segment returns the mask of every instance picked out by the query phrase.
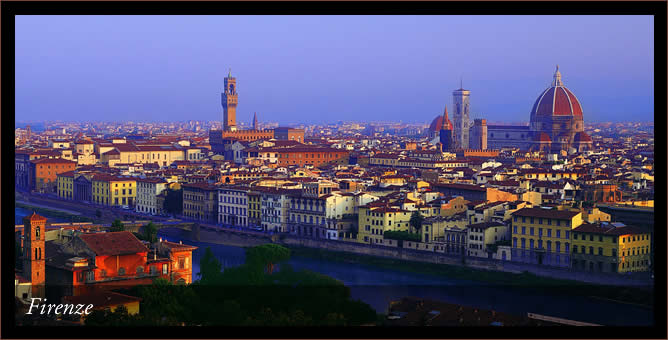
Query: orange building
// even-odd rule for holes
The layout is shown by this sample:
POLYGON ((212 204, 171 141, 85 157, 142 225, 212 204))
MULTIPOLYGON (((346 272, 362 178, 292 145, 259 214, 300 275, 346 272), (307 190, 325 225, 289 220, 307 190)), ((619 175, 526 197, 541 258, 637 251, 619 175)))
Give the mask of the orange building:
POLYGON ((157 244, 157 252, 166 257, 170 260, 169 280, 178 284, 188 284, 192 283, 192 253, 197 247, 181 244, 183 243, 178 243, 160 240, 157 244))
POLYGON ((335 163, 338 164, 347 164, 348 160, 349 152, 344 150, 330 148, 326 148, 306 146, 297 146, 290 148, 278 148, 274 150, 278 156, 278 160, 277 162, 279 166, 297 165, 302 166, 309 164, 317 167, 323 165, 335 163))
POLYGON ((147 242, 140 241, 130 231, 121 232, 87 233, 76 235, 66 242, 56 240, 47 242, 45 255, 46 263, 46 280, 47 294, 53 298, 96 294, 102 291, 131 287, 137 285, 151 285, 154 279, 160 277, 178 283, 188 284, 192 282, 192 269, 190 265, 179 266, 181 261, 191 262, 193 247, 183 245, 174 248, 161 246, 160 242, 150 250, 147 242))
POLYGON ((57 193, 57 175, 61 173, 71 171, 76 168, 77 162, 72 161, 60 158, 41 158, 30 161, 31 164, 30 169, 31 182, 32 186, 31 189, 44 192, 53 193, 57 193))

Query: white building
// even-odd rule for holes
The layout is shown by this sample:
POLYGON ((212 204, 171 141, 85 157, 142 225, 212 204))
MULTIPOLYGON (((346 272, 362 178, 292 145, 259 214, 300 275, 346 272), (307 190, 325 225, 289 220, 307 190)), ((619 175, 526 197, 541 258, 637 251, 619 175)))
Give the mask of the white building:
POLYGON ((279 189, 271 188, 263 188, 260 190, 261 194, 260 215, 261 213, 261 223, 264 230, 278 232, 288 232, 287 223, 289 215, 288 211, 290 206, 290 194, 298 193, 300 190, 279 189))
POLYGON ((248 188, 232 186, 226 186, 220 188, 218 192, 218 223, 225 225, 240 226, 244 227, 248 226, 248 217, 247 213, 248 207, 248 188))
POLYGON ((135 201, 136 205, 135 210, 140 213, 155 214, 161 210, 157 205, 157 197, 166 187, 168 183, 164 180, 159 178, 145 178, 143 179, 139 178, 136 180, 137 184, 136 200, 135 201))

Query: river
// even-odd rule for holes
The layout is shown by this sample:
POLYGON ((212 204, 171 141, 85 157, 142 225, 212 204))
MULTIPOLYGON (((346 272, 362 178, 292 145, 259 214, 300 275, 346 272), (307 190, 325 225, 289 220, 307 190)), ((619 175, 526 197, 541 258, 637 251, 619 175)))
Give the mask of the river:
MULTIPOLYGON (((20 225, 24 224, 23 223, 23 218, 33 213, 33 211, 31 210, 18 207, 15 207, 15 224, 20 225)), ((70 221, 62 218, 56 217, 47 216, 46 214, 40 213, 39 212, 40 215, 48 218, 48 222, 53 222, 57 223, 66 222, 70 222, 70 221)))
MULTIPOLYGON (((521 315, 529 312, 568 319, 606 325, 631 326, 648 326, 653 324, 653 310, 644 307, 577 296, 567 296, 546 291, 530 291, 524 288, 491 285, 487 283, 455 279, 439 276, 413 273, 374 267, 370 265, 356 264, 294 256, 289 261, 295 270, 308 269, 337 279, 350 288, 352 297, 361 300, 370 305, 379 313, 386 313, 390 301, 397 300, 407 296, 421 297, 474 307, 521 315)), ((165 228, 160 230, 159 237, 175 242, 181 241, 198 247, 193 256, 193 275, 195 280, 199 271, 199 259, 209 246, 224 268, 238 266, 245 262, 244 248, 202 242, 190 241, 188 232, 179 229, 165 228)))

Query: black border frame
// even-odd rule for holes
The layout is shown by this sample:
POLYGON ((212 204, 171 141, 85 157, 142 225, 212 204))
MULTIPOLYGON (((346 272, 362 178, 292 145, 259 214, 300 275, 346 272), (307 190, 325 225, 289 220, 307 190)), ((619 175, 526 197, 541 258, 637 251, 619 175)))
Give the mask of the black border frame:
MULTIPOLYGON (((514 1, 434 2, 430 1, 408 2, 338 2, 334 1, 312 2, 292 1, 288 2, 258 1, 247 2, 181 1, 160 2, 156 1, 62 1, 2 1, 1 6, 2 45, 4 49, 1 65, 4 72, 2 77, 3 117, 2 152, 13 156, 11 138, 14 126, 14 71, 14 45, 15 15, 116 15, 120 14, 151 15, 249 15, 399 15, 403 14, 416 15, 654 15, 655 57, 655 128, 665 126, 666 112, 666 23, 667 3, 662 1, 615 1, 611 2, 593 1, 574 2, 550 1, 514 1)), ((538 338, 666 338, 666 248, 657 252, 655 258, 655 327, 582 327, 575 329, 569 327, 539 328, 536 333, 530 328, 445 328, 431 327, 418 330, 410 327, 385 328, 365 327, 331 328, 269 328, 215 327, 204 329, 184 327, 151 327, 146 329, 122 328, 14 327, 12 281, 12 268, 5 264, 2 269, 2 336, 14 338, 122 338, 126 337, 159 338, 258 338, 451 338, 538 338)), ((4 190, 1 197, 14 206, 10 184, 14 185, 14 178, 9 170, 13 167, 13 157, 5 156, 2 160, 4 190)), ((655 166, 657 174, 666 172, 666 134, 662 133, 655 143, 655 166)), ((13 235, 3 222, 2 239, 3 259, 13 259, 13 235)), ((665 244, 666 229, 655 229, 656 244, 665 244)), ((666 188, 665 177, 656 175, 655 189, 666 188)), ((665 215, 655 215, 656 226, 667 225, 665 215)), ((665 196, 655 197, 655 206, 661 208, 666 204, 665 196)), ((2 219, 9 222, 9 213, 2 219)))

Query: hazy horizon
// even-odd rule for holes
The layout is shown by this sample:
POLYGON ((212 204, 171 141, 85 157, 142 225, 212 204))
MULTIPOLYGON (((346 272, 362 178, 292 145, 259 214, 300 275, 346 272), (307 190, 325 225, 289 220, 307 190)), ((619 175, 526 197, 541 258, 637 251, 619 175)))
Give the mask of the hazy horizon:
POLYGON ((585 122, 628 122, 631 116, 639 122, 654 122, 653 16, 16 16, 16 122, 60 120, 65 121, 133 121, 137 122, 220 121, 222 117, 220 102, 223 80, 230 68, 237 79, 239 98, 236 121, 248 124, 256 111, 259 121, 310 125, 352 121, 389 121, 426 124, 442 112, 445 104, 452 116, 452 91, 459 87, 463 76, 463 87, 471 91, 471 118, 483 118, 493 122, 528 122, 530 110, 537 97, 550 83, 557 63, 566 87, 576 94, 583 107, 585 122))

